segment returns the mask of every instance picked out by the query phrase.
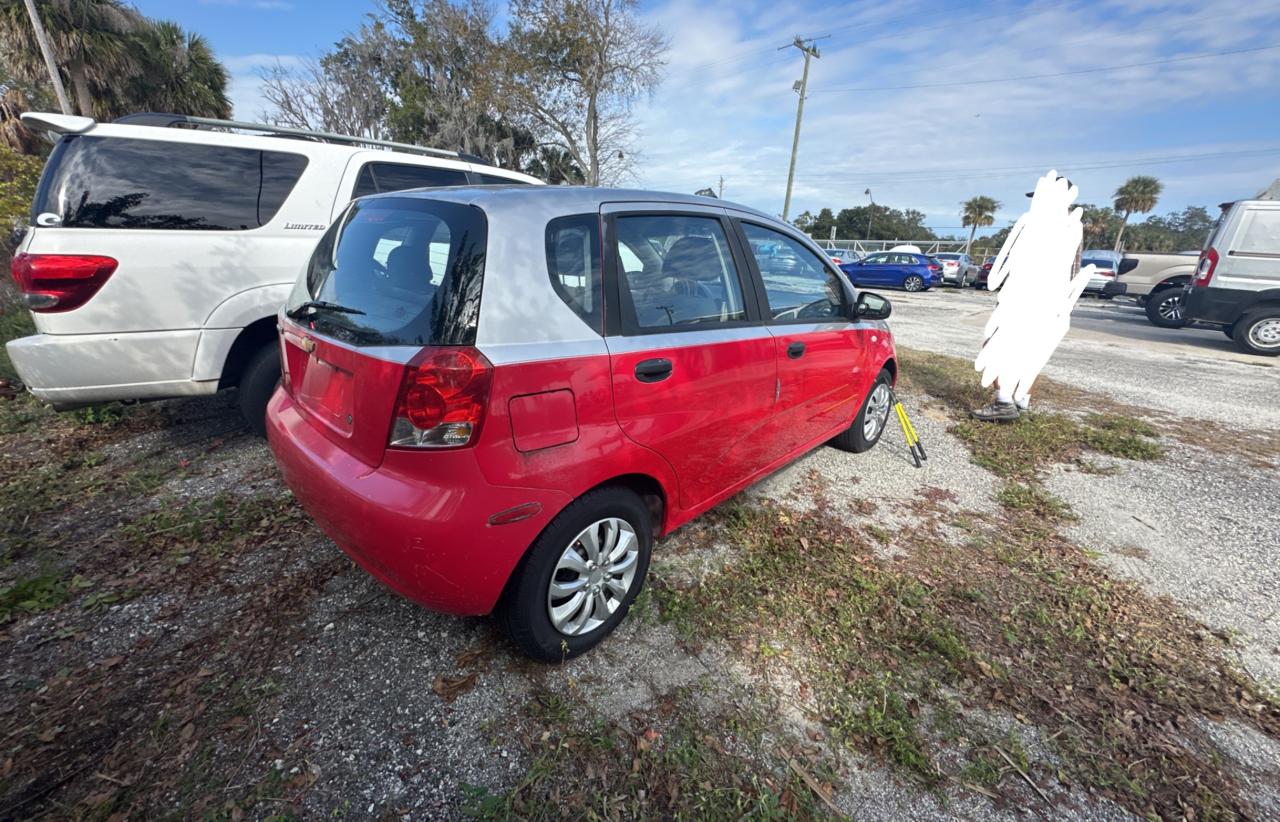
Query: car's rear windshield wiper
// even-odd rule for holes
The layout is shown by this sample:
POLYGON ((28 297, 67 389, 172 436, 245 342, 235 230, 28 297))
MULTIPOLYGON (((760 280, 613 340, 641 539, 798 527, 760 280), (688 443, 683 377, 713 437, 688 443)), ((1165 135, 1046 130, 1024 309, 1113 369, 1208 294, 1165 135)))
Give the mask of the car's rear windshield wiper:
POLYGON ((320 300, 309 300, 286 312, 286 316, 296 319, 305 312, 320 309, 334 312, 358 315, 365 315, 365 311, 345 306, 332 302, 320 300))

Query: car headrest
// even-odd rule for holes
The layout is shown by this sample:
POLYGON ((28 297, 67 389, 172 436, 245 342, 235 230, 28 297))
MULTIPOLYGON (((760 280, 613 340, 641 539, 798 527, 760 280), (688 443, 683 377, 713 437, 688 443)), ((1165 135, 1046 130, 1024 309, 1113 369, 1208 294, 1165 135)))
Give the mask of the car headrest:
POLYGON ((406 245, 400 245, 388 254, 386 265, 387 277, 390 285, 396 288, 425 293, 429 291, 433 276, 428 255, 425 248, 406 245))
POLYGON ((721 273, 721 263, 714 241, 709 237, 685 236, 676 241, 664 257, 662 271, 662 276, 668 278, 700 281, 710 281, 719 280, 721 273))

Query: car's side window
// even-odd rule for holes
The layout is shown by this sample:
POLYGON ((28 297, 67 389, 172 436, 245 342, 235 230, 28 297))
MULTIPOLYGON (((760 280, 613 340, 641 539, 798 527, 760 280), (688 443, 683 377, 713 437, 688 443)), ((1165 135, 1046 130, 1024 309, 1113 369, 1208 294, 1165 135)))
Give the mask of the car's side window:
POLYGON ((1232 251, 1248 254, 1258 254, 1270 256, 1280 256, 1280 211, 1258 209, 1246 213, 1238 233, 1239 238, 1232 251))
POLYGON ((742 222, 742 228, 761 275, 766 294, 769 316, 777 322, 842 317, 843 288, 836 275, 822 262, 820 258, 797 240, 780 232, 751 223, 742 222), (765 249, 779 247, 788 250, 784 256, 765 253, 765 249))
POLYGON ((394 163, 372 162, 367 164, 361 169, 352 197, 354 198, 370 194, 419 188, 458 185, 465 185, 469 182, 466 172, 457 169, 394 163))
POLYGON ((546 253, 548 270, 552 285, 558 296, 594 330, 598 332, 602 329, 602 300, 599 219, 597 214, 583 214, 555 218, 549 222, 546 232, 546 253))
MULTIPOLYGON (((647 331, 728 323, 747 319, 741 281, 721 220, 714 216, 658 215, 624 215, 616 217, 616 257, 619 285, 629 299, 632 322, 636 328, 647 331)), ((623 299, 622 305, 625 312, 628 300, 623 299)))
POLYGON ((887 260, 887 255, 881 254, 873 254, 865 258, 864 263, 869 264, 885 264, 887 260))

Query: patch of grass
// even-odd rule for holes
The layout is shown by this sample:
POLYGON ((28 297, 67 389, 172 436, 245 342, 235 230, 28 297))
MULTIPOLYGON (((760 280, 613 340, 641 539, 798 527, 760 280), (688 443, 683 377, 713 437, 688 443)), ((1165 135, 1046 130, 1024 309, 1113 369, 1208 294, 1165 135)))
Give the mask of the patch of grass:
MULTIPOLYGON (((997 760, 946 765, 932 748, 947 729, 931 724, 954 695, 969 705, 1020 717, 1052 742, 1063 778, 1089 786, 1143 817, 1246 812, 1233 774, 1177 730, 1189 713, 1233 718, 1280 738, 1280 713, 1245 675, 1233 668, 1220 644, 1205 641, 1199 626, 1131 584, 1113 581, 1044 520, 1065 513, 1037 484, 1008 484, 1006 516, 997 520, 971 515, 968 541, 959 549, 939 535, 938 525, 953 514, 937 509, 894 535, 903 552, 892 561, 877 559, 870 535, 822 512, 800 518, 771 505, 739 505, 708 515, 717 520, 704 537, 740 546, 733 571, 687 589, 657 588, 663 618, 690 642, 720 641, 740 650, 743 663, 756 667, 783 666, 810 696, 806 706, 833 730, 833 740, 878 754, 895 767, 930 786, 944 779, 989 785, 997 760), (788 649, 786 656, 765 657, 757 651, 764 645, 788 649)), ((1036 768, 1015 740, 996 743, 1026 772, 1036 768)))
POLYGON ((35 614, 53 609, 75 596, 80 591, 93 585, 90 581, 81 576, 76 575, 69 579, 63 579, 53 574, 45 574, 36 577, 26 578, 0 590, 0 624, 10 621, 17 613, 35 614))
MULTIPOLYGON (((0 378, 15 382, 19 379, 3 344, 8 341, 33 334, 35 330, 30 312, 20 300, 9 282, 0 286, 0 378)), ((7 276, 7 255, 4 259, 7 276)))
POLYGON ((1002 506, 1013 511, 1028 513, 1040 519, 1051 520, 1070 519, 1074 518, 1069 505, 1037 484, 1027 484, 1016 482, 1007 482, 996 492, 996 499, 1002 506))
MULTIPOLYGON (((678 819, 769 820, 826 818, 825 807, 787 761, 774 757, 770 767, 732 751, 731 737, 741 719, 729 705, 723 713, 709 711, 695 701, 692 692, 681 689, 648 712, 632 712, 625 718, 583 723, 580 719, 591 710, 581 703, 548 712, 548 704, 559 705, 565 698, 539 694, 527 712, 534 725, 524 740, 533 760, 525 778, 508 792, 495 793, 483 787, 464 786, 463 813, 475 819, 678 819)), ((806 760, 801 767, 830 793, 825 763, 806 760)))

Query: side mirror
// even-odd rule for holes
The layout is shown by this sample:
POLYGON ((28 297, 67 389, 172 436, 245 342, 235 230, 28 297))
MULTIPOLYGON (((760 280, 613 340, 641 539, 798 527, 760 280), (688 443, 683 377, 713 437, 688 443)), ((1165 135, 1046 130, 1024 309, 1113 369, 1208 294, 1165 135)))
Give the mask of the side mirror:
POLYGON ((880 295, 870 292, 864 291, 859 294, 854 308, 855 320, 886 320, 891 314, 892 306, 888 299, 880 295))

